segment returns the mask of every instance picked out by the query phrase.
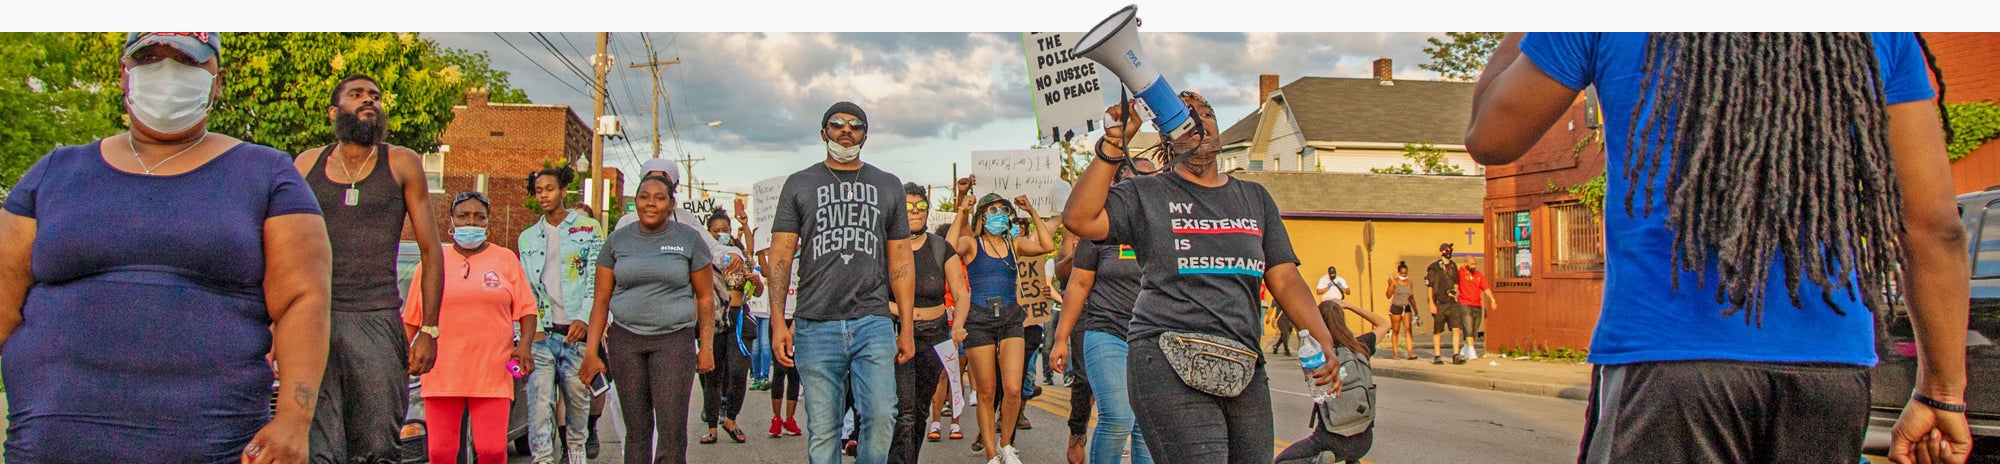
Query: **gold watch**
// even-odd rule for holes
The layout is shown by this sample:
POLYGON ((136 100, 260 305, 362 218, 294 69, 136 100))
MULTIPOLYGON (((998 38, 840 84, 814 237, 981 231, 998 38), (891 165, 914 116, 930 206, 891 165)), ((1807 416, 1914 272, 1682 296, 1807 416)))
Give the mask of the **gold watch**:
POLYGON ((439 337, 439 326, 431 325, 429 326, 421 326, 417 332, 428 335, 435 340, 439 337))

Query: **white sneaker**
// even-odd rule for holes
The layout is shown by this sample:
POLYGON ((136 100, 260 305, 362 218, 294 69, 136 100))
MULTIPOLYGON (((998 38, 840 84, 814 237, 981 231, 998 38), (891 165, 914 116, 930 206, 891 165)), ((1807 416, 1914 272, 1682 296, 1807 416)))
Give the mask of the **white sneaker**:
POLYGON ((587 455, 584 447, 571 447, 567 454, 567 464, 588 464, 587 455))
POLYGON ((999 454, 999 458, 1003 459, 1005 464, 1022 464, 1015 446, 1009 445, 1002 448, 999 454))
POLYGON ((1002 457, 995 455, 997 456, 989 460, 987 464, 1005 464, 1002 457))

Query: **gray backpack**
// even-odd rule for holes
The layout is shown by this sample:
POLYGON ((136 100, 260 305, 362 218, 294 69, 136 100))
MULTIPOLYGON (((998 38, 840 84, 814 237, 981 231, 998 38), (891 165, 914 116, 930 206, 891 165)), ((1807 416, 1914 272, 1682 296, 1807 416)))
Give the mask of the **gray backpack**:
POLYGON ((1322 430, 1341 436, 1352 436, 1367 430, 1375 418, 1376 388, 1367 356, 1342 347, 1336 347, 1333 351, 1339 363, 1341 386, 1340 395, 1315 406, 1315 423, 1322 430))

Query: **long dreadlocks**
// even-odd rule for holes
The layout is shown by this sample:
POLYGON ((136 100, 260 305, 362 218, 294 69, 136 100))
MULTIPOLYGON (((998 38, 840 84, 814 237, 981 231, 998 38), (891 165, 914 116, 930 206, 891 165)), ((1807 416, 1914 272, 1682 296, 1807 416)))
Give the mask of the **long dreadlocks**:
MULTIPOLYGON (((1832 304, 1834 289, 1859 298, 1873 312, 1897 298, 1902 225, 1900 197, 1888 146, 1884 95, 1870 35, 1861 33, 1653 33, 1647 45, 1641 96, 1654 95, 1655 104, 1638 103, 1633 109, 1634 120, 1624 176, 1635 184, 1645 184, 1648 201, 1655 194, 1649 180, 1660 171, 1662 154, 1673 159, 1667 182, 1668 224, 1675 234, 1673 270, 1701 272, 1713 261, 1720 281, 1715 301, 1729 303, 1724 316, 1744 312, 1746 323, 1762 326, 1764 294, 1773 260, 1782 257, 1787 293, 1794 307, 1802 307, 1799 289, 1802 276, 1822 288, 1820 297, 1838 314, 1846 314, 1832 304), (1668 131, 1672 131, 1672 154, 1664 153, 1668 131)), ((1631 215, 1634 187, 1626 192, 1626 214, 1631 215)))

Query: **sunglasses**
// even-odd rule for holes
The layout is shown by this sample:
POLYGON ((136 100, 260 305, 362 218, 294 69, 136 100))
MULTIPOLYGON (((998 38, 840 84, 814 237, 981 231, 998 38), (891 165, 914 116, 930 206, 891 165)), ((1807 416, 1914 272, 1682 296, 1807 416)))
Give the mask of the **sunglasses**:
POLYGON ((490 205, 490 202, 488 198, 485 194, 475 191, 468 191, 456 195, 451 204, 455 205, 467 200, 475 200, 479 201, 483 204, 490 205))
POLYGON ((927 201, 920 201, 916 202, 906 202, 907 206, 910 211, 925 211, 929 209, 929 205, 927 201))
POLYGON ((844 129, 850 127, 856 131, 865 131, 867 127, 866 123, 858 119, 852 118, 843 118, 836 116, 829 118, 826 124, 827 129, 831 131, 844 129))

